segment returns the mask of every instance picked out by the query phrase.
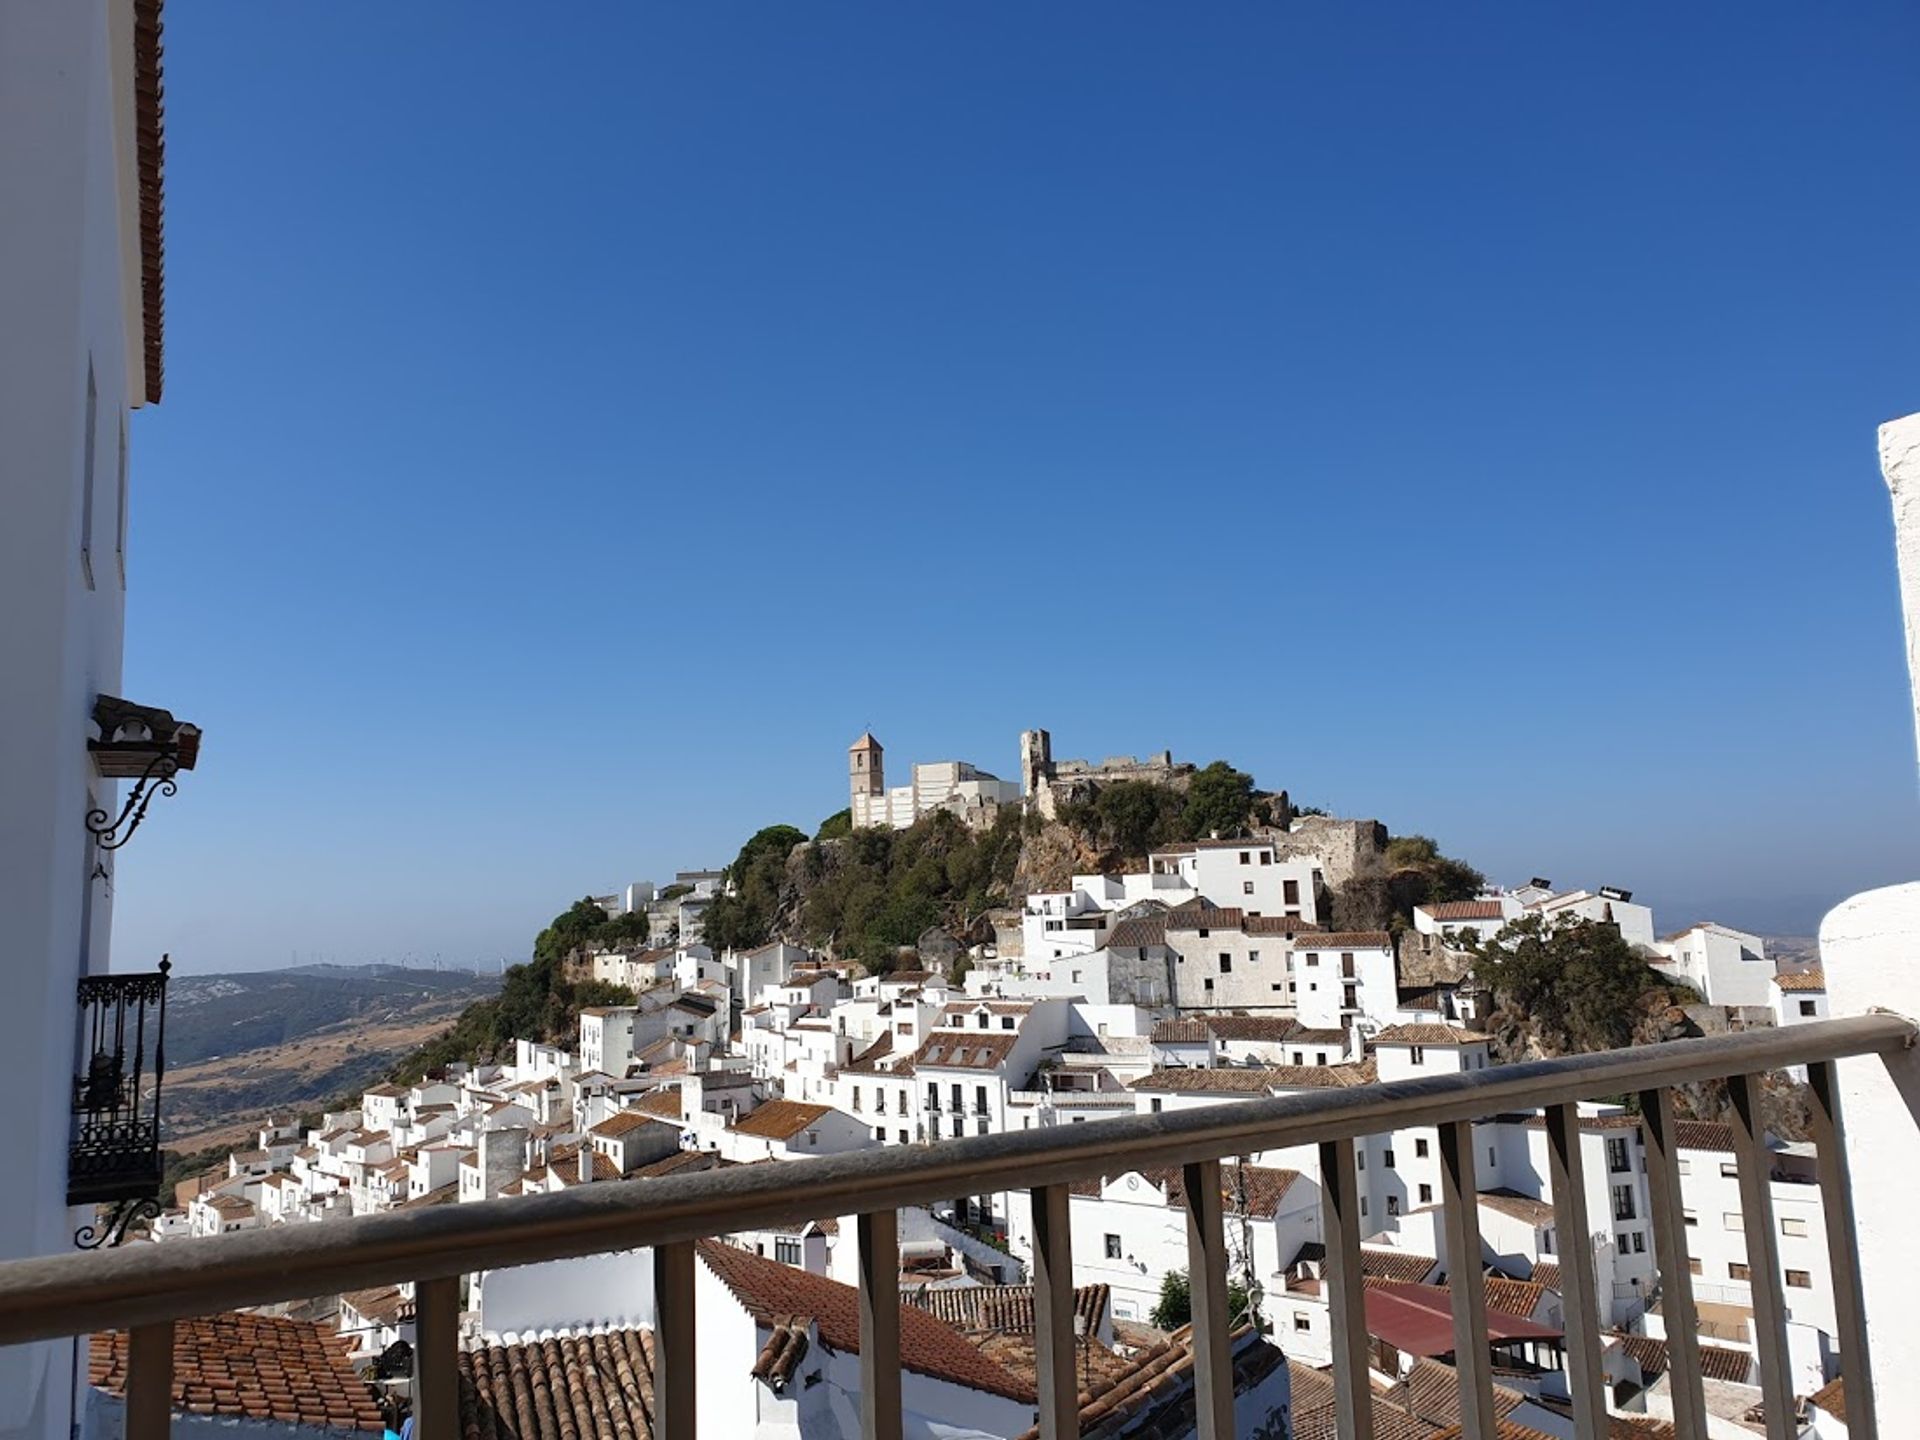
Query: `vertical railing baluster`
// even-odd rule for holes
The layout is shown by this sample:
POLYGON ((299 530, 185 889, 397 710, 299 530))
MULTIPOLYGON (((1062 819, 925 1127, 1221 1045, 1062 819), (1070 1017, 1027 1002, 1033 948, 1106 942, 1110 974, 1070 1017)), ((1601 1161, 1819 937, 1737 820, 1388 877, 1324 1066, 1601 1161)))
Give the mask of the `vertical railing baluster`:
POLYGON ((1339 1440, 1372 1440, 1374 1433, 1364 1278, 1360 1247, 1362 1239, 1354 1140, 1348 1138, 1322 1143, 1319 1148, 1323 1201, 1323 1233, 1327 1255, 1325 1267, 1331 1326, 1333 1374, 1336 1400, 1336 1434, 1339 1440))
POLYGON ((1660 1273, 1663 1328, 1667 1339, 1673 1422, 1678 1440, 1708 1440, 1703 1381, 1700 1368, 1697 1314, 1692 1294, 1690 1264, 1671 1091, 1661 1088, 1642 1091, 1640 1101, 1645 1133, 1656 1258, 1660 1273))
POLYGON ((857 1222, 862 1437, 866 1440, 902 1440, 898 1215, 894 1209, 859 1215, 857 1222))
POLYGON ((461 1430, 458 1403, 457 1347, 459 1306, 459 1279, 455 1275, 416 1282, 414 1302, 416 1320, 414 1354, 415 1378, 414 1408, 416 1440, 458 1440, 461 1430))
POLYGON ((1439 1127, 1447 1259, 1464 1440, 1496 1440, 1479 1216, 1473 1121, 1450 1122, 1439 1127))
MULTIPOLYGON (((135 1327, 128 1334, 128 1370, 125 1393, 126 1403, 125 1440, 169 1440, 172 1426, 171 1414, 173 1393, 174 1327, 170 1321, 152 1325, 135 1327)), ((80 1337, 75 1343, 86 1345, 87 1337, 80 1337)))
POLYGON ((655 1362, 654 1367, 655 1403, 654 1440, 696 1440, 696 1379, 695 1250, 693 1242, 677 1242, 654 1247, 655 1362))
POLYGON ((1798 1434, 1790 1369, 1780 1252, 1771 1191, 1771 1158, 1759 1109, 1760 1079, 1751 1074, 1728 1077, 1727 1085, 1734 1114, 1733 1133, 1743 1217, 1763 1403, 1769 1440, 1794 1440, 1798 1434))
POLYGON ((1076 1440, 1080 1430, 1074 1323, 1075 1299, 1070 1230, 1070 1187, 1064 1184, 1039 1187, 1030 1193, 1035 1236, 1034 1251, 1035 1354, 1040 1406, 1039 1431, 1042 1440, 1076 1440))
POLYGON ((1569 1103, 1549 1107, 1546 1112, 1550 1185, 1554 1201, 1561 1273, 1568 1378, 1572 1397, 1576 1440, 1606 1440, 1609 1422, 1600 1351, 1600 1309, 1586 1199, 1581 1125, 1577 1104, 1569 1103))
POLYGON ((1210 1160, 1185 1165, 1183 1173, 1187 1227, 1197 1426, 1199 1440, 1233 1440, 1232 1340, 1227 1291, 1227 1274, 1220 1161, 1210 1160))
POLYGON ((1856 1236, 1853 1196, 1840 1105, 1837 1065, 1831 1061, 1808 1066, 1813 1099, 1812 1126, 1834 1296, 1837 1338, 1840 1347, 1849 1440, 1877 1440, 1878 1434, 1856 1236))

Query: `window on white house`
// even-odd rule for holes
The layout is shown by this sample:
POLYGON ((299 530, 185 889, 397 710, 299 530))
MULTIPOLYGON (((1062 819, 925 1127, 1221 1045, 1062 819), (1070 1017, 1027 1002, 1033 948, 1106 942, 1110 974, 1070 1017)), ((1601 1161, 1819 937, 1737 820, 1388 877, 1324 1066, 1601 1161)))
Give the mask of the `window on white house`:
POLYGON ((1723 1212, 1723 1229, 1730 1232, 1740 1232, 1744 1230, 1743 1215, 1739 1212, 1723 1212))
POLYGON ((1104 1251, 1106 1259, 1122 1259, 1124 1254, 1121 1238, 1118 1234, 1108 1233, 1104 1237, 1104 1251))
POLYGON ((1809 1234, 1807 1222, 1804 1218, 1792 1217, 1782 1217, 1780 1221, 1780 1228, 1783 1235, 1803 1237, 1809 1234))
POLYGON ((1232 957, 1230 953, 1222 952, 1219 958, 1219 963, 1220 973, 1224 974, 1231 973, 1232 969, 1232 957))
POLYGON ((1206 977, 1204 981, 1204 991, 1211 993, 1214 989, 1214 979, 1211 977, 1206 977))
POLYGON ((1383 1151, 1383 1162, 1386 1168, 1391 1169, 1396 1169, 1395 1152, 1390 1148, 1383 1151))
POLYGON ((1259 863, 1264 866, 1272 864, 1272 856, 1270 852, 1262 852, 1259 856, 1259 863))
POLYGON ((1816 1002, 1809 1000, 1800 1000, 1798 1004, 1798 1014, 1803 1017, 1812 1017, 1816 1015, 1816 1002))
POLYGON ((1424 1046, 1415 1045, 1409 1047, 1409 1055, 1410 1063, 1417 1066, 1424 1064, 1424 1046))
POLYGON ((1643 1232, 1636 1231, 1632 1233, 1632 1249, 1635 1254, 1645 1254, 1645 1237, 1643 1232))
POLYGON ((1296 1332, 1304 1332, 1312 1330, 1310 1315, 1303 1312, 1294 1312, 1293 1317, 1294 1328, 1296 1332))
POLYGON ((1258 949, 1250 949, 1247 956, 1249 963, 1258 963, 1260 956, 1258 949))
POLYGON ((1251 862, 1251 853, 1243 851, 1239 853, 1239 864, 1248 866, 1251 862))
POLYGON ((1420 1204, 1431 1204, 1433 1199, 1432 1186, 1422 1182, 1418 1187, 1420 1204))
POLYGON ((775 1258, 777 1262, 791 1266, 799 1266, 802 1262, 801 1245, 798 1239, 775 1238, 775 1258))
POLYGON ((1318 952, 1308 952, 1305 957, 1305 962, 1308 967, 1318 967, 1318 952))
POLYGON ((1812 1289, 1812 1280, 1809 1272, 1804 1270, 1786 1269, 1785 1274, 1786 1285, 1791 1288, 1812 1289))
POLYGON ((1398 1196, 1389 1195, 1386 1200, 1387 1213, 1389 1217, 1397 1217, 1400 1213, 1398 1196))
POLYGON ((1683 1224, 1686 1226, 1697 1226, 1698 1220, 1696 1212, 1690 1209, 1683 1209, 1683 1224))
POLYGON ((1751 1273, 1748 1264, 1741 1262, 1728 1262, 1728 1269, 1729 1278, 1736 1281, 1750 1281, 1751 1273))
POLYGON ((1160 1113, 1163 1108, 1163 1102, 1161 1098, 1155 1097, 1150 1100, 1150 1111, 1153 1113, 1160 1113))
POLYGON ((1733 1162, 1722 1162, 1720 1166, 1720 1173, 1723 1178, 1734 1179, 1738 1177, 1738 1171, 1737 1164, 1733 1162))
POLYGON ((1417 1158, 1428 1158, 1430 1151, 1430 1141, 1425 1138, 1415 1138, 1415 1154, 1417 1158))

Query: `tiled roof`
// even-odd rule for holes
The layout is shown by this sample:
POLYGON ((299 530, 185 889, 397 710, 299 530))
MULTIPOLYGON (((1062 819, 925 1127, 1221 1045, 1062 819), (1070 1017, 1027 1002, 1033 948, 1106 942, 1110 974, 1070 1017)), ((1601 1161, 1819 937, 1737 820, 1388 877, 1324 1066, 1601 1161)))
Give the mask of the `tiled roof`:
POLYGON ((1822 993, 1826 990, 1823 967, 1816 966, 1804 971, 1776 974, 1773 982, 1784 992, 1801 992, 1822 993))
MULTIPOLYGON (((1748 1382, 1752 1372, 1753 1358, 1748 1352, 1718 1346, 1700 1345, 1699 1351, 1701 1373, 1706 1378, 1744 1384, 1748 1382)), ((1650 1383, 1669 1368, 1668 1344, 1666 1340, 1643 1335, 1621 1335, 1612 1337, 1612 1344, 1637 1363, 1645 1380, 1650 1383)))
POLYGON ((1154 1044, 1204 1044, 1209 1042, 1213 1033, 1204 1021, 1196 1019, 1174 1019, 1157 1022, 1152 1028, 1150 1038, 1154 1044))
MULTIPOLYGON (((181 1320, 174 1324, 172 1410, 189 1414, 382 1433, 385 1424, 367 1386, 355 1375, 344 1345, 324 1324, 235 1313, 181 1320)), ((114 1395, 125 1395, 129 1348, 124 1331, 93 1335, 89 1358, 89 1384, 114 1395)))
POLYGON ((1371 1037, 1373 1043, 1404 1044, 1430 1046, 1488 1043, 1490 1039, 1486 1034, 1445 1024, 1413 1023, 1386 1027, 1371 1037))
POLYGON ((1551 1203, 1507 1189, 1494 1189, 1480 1193, 1478 1198, 1481 1206, 1494 1212, 1537 1225, 1554 1223, 1555 1209, 1551 1203))
MULTIPOLYGON (((777 1318, 805 1315, 813 1318, 823 1343, 846 1353, 859 1354, 858 1294, 853 1288, 712 1240, 696 1242, 701 1259, 760 1324, 771 1325, 777 1318)), ((901 1365, 907 1370, 1030 1405, 1037 1402, 1035 1388, 987 1357, 950 1326, 921 1309, 902 1304, 899 1331, 901 1365)))
POLYGON ((1438 921, 1495 920, 1503 918, 1504 912, 1501 902, 1497 900, 1468 900, 1432 903, 1419 907, 1431 918, 1438 921))
POLYGON ((1238 930, 1242 927, 1244 916, 1239 908, 1188 904, 1166 912, 1164 918, 1167 929, 1183 931, 1206 929, 1238 930))
POLYGON ((929 1036, 912 1061, 916 1068, 991 1070, 1000 1067, 1019 1037, 1010 1032, 968 1031, 939 1031, 929 1036))
POLYGON ((597 1136, 612 1138, 624 1136, 651 1122, 656 1117, 632 1110, 627 1110, 612 1115, 593 1126, 590 1133, 597 1136))
POLYGON ((1206 1017, 1199 1021, 1219 1039, 1233 1041, 1283 1041, 1295 1038, 1301 1027, 1293 1020, 1275 1016, 1243 1016, 1220 1015, 1206 1017))
POLYGON ((1844 1377, 1837 1377, 1808 1396, 1808 1402, 1844 1424, 1847 1418, 1844 1391, 1844 1377))
POLYGON ((750 1372, 755 1378, 764 1381, 777 1393, 784 1391, 810 1348, 808 1321, 801 1317, 781 1317, 772 1323, 768 1340, 758 1354, 750 1372))
POLYGON ((1244 917, 1242 928, 1245 933, 1252 935, 1277 935, 1289 937, 1305 935, 1315 942, 1323 940, 1322 928, 1317 922, 1296 916, 1257 916, 1249 915, 1244 917))
POLYGON ((1734 1147, 1732 1126, 1724 1123, 1678 1120, 1673 1127, 1676 1148, 1733 1153, 1734 1147))
POLYGON ((343 1293, 340 1300, 369 1322, 386 1325, 396 1325, 413 1314, 413 1301, 406 1297, 395 1285, 343 1293))
POLYGON ((841 1074, 885 1073, 880 1062, 891 1057, 893 1053, 893 1034, 890 1029, 841 1068, 841 1074))
POLYGON ((1186 1093, 1234 1093, 1264 1096, 1271 1088, 1270 1070, 1265 1068, 1168 1068, 1157 1070, 1132 1082, 1129 1088, 1136 1091, 1186 1093))
POLYGON ((788 1140, 815 1123, 823 1116, 831 1112, 832 1107, 787 1100, 776 1100, 765 1103, 732 1125, 733 1133, 777 1140, 788 1140))
POLYGON ((559 1336, 508 1346, 496 1345, 459 1353, 461 1440, 651 1440, 654 1409, 652 1332, 624 1329, 583 1336, 559 1336))
POLYGON ((1438 1262, 1435 1257, 1377 1246, 1361 1246, 1361 1268, 1365 1277, 1395 1283, 1421 1283, 1432 1273, 1438 1262))
MULTIPOLYGON (((1193 1390, 1194 1358, 1190 1326, 1136 1357, 1118 1379, 1104 1385, 1094 1376, 1078 1413, 1078 1434, 1082 1440, 1118 1440, 1121 1436, 1150 1440, 1154 1437, 1194 1434, 1196 1406, 1193 1390)), ((1280 1349, 1248 1326, 1233 1334, 1232 1377, 1235 1394, 1251 1390, 1287 1363, 1280 1349)), ((1037 1440, 1039 1429, 1026 1431, 1019 1440, 1037 1440)))
POLYGON ((1140 917, 1121 921, 1112 928, 1107 939, 1108 948, 1140 948, 1165 944, 1167 928, 1164 917, 1140 917))
POLYGON ((164 92, 162 72, 162 0, 135 0, 133 39, 135 108, 135 137, 141 283, 143 374, 146 402, 159 403, 163 392, 164 268, 163 223, 164 197, 164 92))
POLYGON ((1531 1317, 1545 1295, 1545 1286, 1536 1281, 1521 1281, 1494 1275, 1486 1275, 1484 1282, 1485 1302, 1489 1308, 1509 1314, 1525 1317, 1531 1317))
POLYGON ((1265 1094, 1274 1089, 1325 1088, 1349 1088, 1373 1082, 1377 1077, 1376 1067, 1370 1062, 1362 1065, 1286 1066, 1159 1069, 1131 1083, 1130 1089, 1149 1092, 1265 1094))
POLYGON ((1562 1290, 1562 1277, 1560 1265, 1556 1262, 1540 1261, 1533 1265, 1531 1273, 1531 1282, 1558 1293, 1562 1290))
POLYGON ((677 1086, 668 1085, 651 1090, 642 1095, 628 1107, 629 1113, 637 1113, 647 1116, 678 1121, 682 1115, 682 1098, 677 1086))
POLYGON ((1294 949, 1317 951, 1324 950, 1393 949, 1392 935, 1384 931, 1348 931, 1306 934, 1294 949))
POLYGON ((683 1172, 698 1172, 710 1169, 731 1167, 735 1162, 723 1159, 711 1152, 682 1151, 633 1170, 628 1178, 651 1178, 683 1172))
MULTIPOLYGON (((919 1290, 908 1297, 909 1303, 926 1310, 948 1324, 965 1331, 993 1330, 1014 1333, 1031 1333, 1035 1327, 1034 1286, 1027 1284, 994 1286, 988 1285, 919 1290)), ((1075 1313, 1085 1320, 1087 1334, 1097 1334, 1109 1308, 1109 1288, 1105 1285, 1088 1285, 1075 1289, 1075 1313)))

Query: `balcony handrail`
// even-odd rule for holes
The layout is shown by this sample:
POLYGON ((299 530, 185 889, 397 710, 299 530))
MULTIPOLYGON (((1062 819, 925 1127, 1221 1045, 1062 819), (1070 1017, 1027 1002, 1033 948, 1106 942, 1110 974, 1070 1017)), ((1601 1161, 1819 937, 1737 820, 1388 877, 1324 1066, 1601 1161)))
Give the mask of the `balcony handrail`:
POLYGON ((0 1262, 0 1345, 166 1323, 219 1311, 407 1281, 441 1280, 471 1272, 650 1247, 828 1216, 865 1215, 967 1194, 1033 1189, 1140 1168, 1195 1164, 1284 1147, 1328 1143, 1415 1126, 1442 1126, 1492 1115, 1898 1050, 1913 1046, 1917 1029, 1902 1016, 1876 1014, 1513 1064, 1477 1071, 1107 1119, 1072 1127, 998 1133, 919 1147, 887 1147, 787 1163, 593 1184, 559 1192, 365 1216, 321 1226, 274 1227, 167 1245, 0 1262))

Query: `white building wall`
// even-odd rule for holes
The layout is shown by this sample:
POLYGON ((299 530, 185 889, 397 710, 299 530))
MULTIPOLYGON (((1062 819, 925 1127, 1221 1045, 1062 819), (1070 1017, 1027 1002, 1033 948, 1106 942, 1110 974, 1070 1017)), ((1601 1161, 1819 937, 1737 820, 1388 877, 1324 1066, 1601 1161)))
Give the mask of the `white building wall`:
MULTIPOLYGON (((123 417, 144 398, 140 345, 130 0, 84 5, 65 0, 9 0, 0 13, 0 190, 9 220, 0 226, 0 499, 0 613, 0 675, 5 677, 7 740, 0 759, 0 962, 8 1002, 0 1014, 0 1044, 16 1086, 36 1100, 0 1112, 0 1152, 8 1156, 9 1194, 0 1214, 0 1259, 67 1251, 84 1215, 65 1206, 68 1093, 76 1057, 75 983, 80 974, 109 968, 110 884, 90 880, 95 855, 82 821, 93 804, 117 813, 119 786, 95 779, 85 745, 94 697, 120 691, 125 586, 118 554, 123 417), (94 374, 91 586, 81 566, 89 358, 94 374)), ((0 1350, 0 1435, 68 1436, 71 1415, 72 1342, 0 1350)), ((159 956, 124 957, 125 968, 151 965, 159 956)))

